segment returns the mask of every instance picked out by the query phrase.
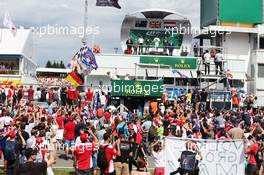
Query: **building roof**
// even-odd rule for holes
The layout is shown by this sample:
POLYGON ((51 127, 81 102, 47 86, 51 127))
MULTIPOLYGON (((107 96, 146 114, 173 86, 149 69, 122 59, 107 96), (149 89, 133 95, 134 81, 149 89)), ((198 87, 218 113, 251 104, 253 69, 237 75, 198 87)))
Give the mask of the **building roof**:
POLYGON ((33 55, 33 44, 32 31, 29 29, 16 29, 16 31, 12 31, 11 29, 6 29, 0 28, 0 55, 22 55, 27 58, 30 59, 32 59, 33 55))
POLYGON ((162 9, 145 9, 143 10, 137 11, 130 14, 131 15, 133 15, 139 13, 143 14, 146 18, 162 19, 163 19, 170 15, 176 15, 185 19, 188 19, 181 14, 173 11, 162 9))
POLYGON ((40 72, 53 73, 67 73, 71 72, 71 69, 67 69, 55 68, 44 68, 40 67, 36 69, 36 72, 40 72))

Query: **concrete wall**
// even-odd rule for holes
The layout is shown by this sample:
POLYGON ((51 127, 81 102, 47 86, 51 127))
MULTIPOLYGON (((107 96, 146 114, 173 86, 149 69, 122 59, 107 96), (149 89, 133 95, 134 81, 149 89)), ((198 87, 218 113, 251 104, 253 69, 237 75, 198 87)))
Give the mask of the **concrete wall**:
POLYGON ((254 54, 253 54, 256 60, 256 64, 255 69, 256 67, 255 79, 254 84, 255 82, 255 93, 258 97, 258 105, 260 106, 264 106, 264 78, 259 78, 258 75, 258 64, 260 63, 264 64, 264 50, 256 50, 254 54))
MULTIPOLYGON (((227 53, 226 57, 227 61, 228 68, 232 71, 238 71, 242 73, 242 74, 246 74, 250 75, 251 73, 251 64, 250 60, 251 52, 251 46, 250 35, 247 33, 233 33, 226 35, 226 36, 223 40, 223 47, 227 49, 226 53, 227 53)), ((249 83, 245 83, 245 85, 244 89, 248 91, 248 92, 251 91, 249 83)))

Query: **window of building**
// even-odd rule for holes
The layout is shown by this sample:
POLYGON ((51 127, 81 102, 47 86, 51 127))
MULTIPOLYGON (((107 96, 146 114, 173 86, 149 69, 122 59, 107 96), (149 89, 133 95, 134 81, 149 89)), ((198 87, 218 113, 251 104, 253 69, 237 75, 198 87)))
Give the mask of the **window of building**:
POLYGON ((264 37, 260 37, 259 42, 259 49, 264 49, 264 37))
POLYGON ((258 64, 258 77, 263 78, 264 78, 264 64, 258 64))

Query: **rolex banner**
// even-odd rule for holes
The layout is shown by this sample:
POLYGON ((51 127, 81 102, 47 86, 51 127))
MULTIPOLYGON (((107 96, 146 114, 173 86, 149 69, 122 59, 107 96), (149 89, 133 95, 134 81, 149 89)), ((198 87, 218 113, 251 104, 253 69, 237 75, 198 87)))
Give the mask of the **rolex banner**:
POLYGON ((165 137, 165 167, 166 175, 168 175, 173 172, 180 171, 179 167, 190 170, 199 171, 199 175, 244 175, 245 173, 244 155, 243 150, 244 146, 242 140, 229 141, 207 140, 200 140, 180 139, 173 137, 165 137), (181 161, 181 166, 179 165, 181 161))

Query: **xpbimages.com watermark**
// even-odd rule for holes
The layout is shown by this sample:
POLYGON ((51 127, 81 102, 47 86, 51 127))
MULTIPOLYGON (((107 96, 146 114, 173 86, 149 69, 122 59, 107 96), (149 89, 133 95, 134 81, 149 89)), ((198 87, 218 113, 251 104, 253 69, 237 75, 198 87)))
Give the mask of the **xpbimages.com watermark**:
POLYGON ((176 35, 177 34, 186 35, 190 35, 195 36, 200 34, 209 35, 212 37, 217 37, 217 35, 221 35, 226 34, 228 35, 231 34, 231 31, 229 31, 226 29, 213 29, 205 28, 201 30, 201 29, 196 27, 192 27, 184 26, 180 24, 178 27, 165 27, 165 35, 168 34, 172 36, 172 37, 176 35))
MULTIPOLYGON (((83 37, 86 32, 86 35, 100 35, 100 27, 98 26, 88 26, 87 25, 86 30, 84 26, 61 26, 57 24, 53 25, 48 24, 44 26, 30 27, 34 33, 40 37, 46 36, 49 35, 49 36, 53 35, 60 36, 77 36, 81 38, 83 37)), ((185 35, 190 35, 195 36, 200 34, 209 35, 212 37, 216 37, 219 35, 228 34, 226 35, 231 34, 231 31, 226 30, 212 29, 205 28, 201 30, 200 28, 195 27, 191 27, 185 26, 180 24, 179 26, 175 27, 166 27, 164 28, 165 32, 165 36, 169 34, 172 38, 173 37, 178 34, 185 35)), ((25 28, 21 26, 20 28, 25 28)))
POLYGON ((86 30, 86 36, 87 35, 99 35, 100 33, 100 27, 98 26, 87 26, 85 30, 85 27, 83 26, 59 26, 58 24, 52 25, 51 25, 47 24, 49 25, 38 27, 30 27, 34 33, 40 37, 47 36, 47 35, 66 36, 77 36, 81 38, 84 36, 86 30))

